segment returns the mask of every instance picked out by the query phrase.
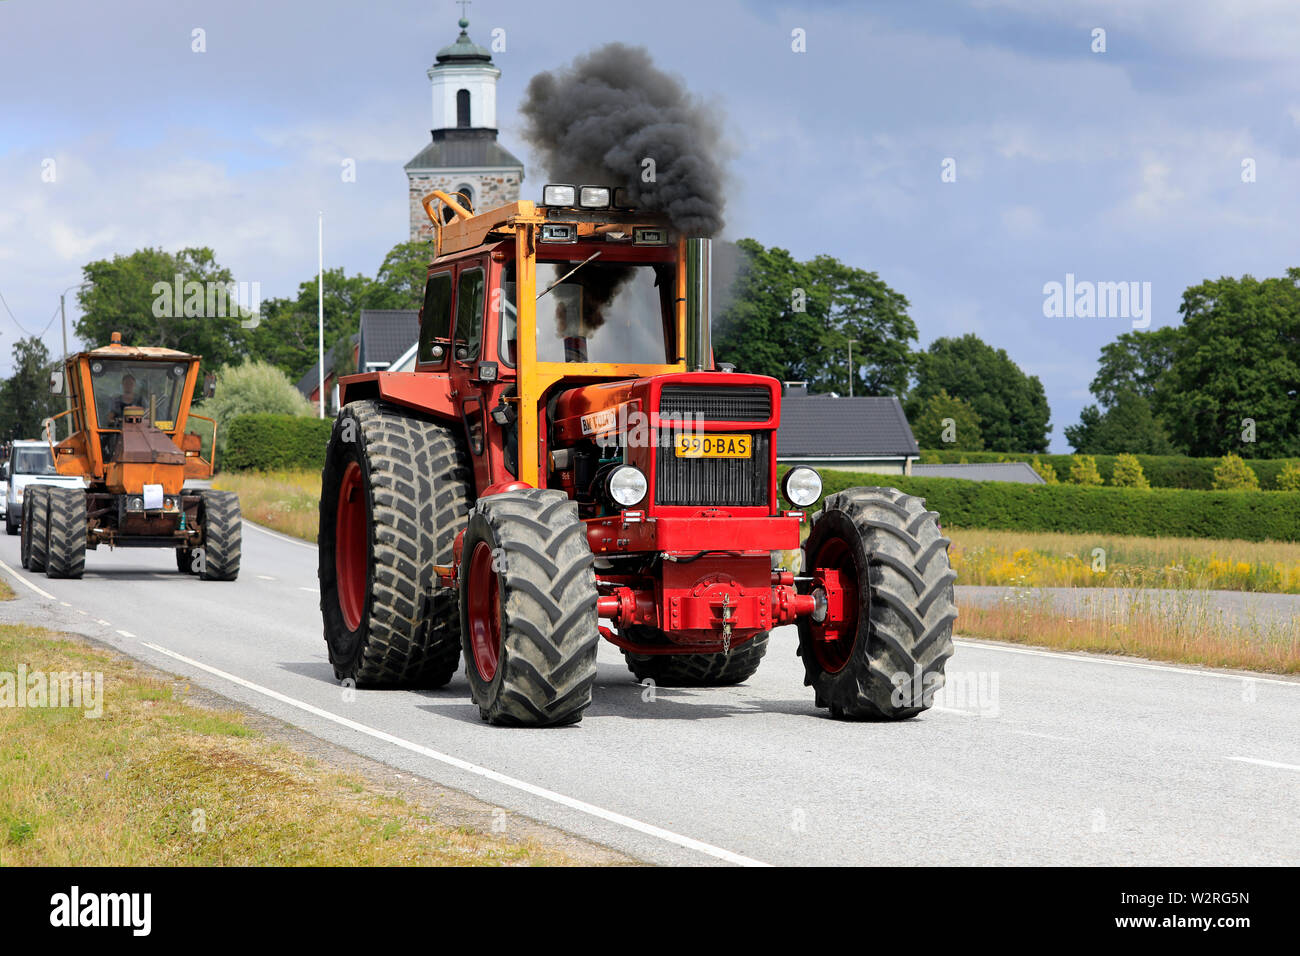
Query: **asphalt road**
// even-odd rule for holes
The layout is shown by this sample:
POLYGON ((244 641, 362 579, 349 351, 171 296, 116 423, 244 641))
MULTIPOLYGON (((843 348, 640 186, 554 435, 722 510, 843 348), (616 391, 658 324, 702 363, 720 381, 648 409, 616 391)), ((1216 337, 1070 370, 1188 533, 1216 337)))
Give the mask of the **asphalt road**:
POLYGON ((85 634, 360 753, 656 863, 887 864, 1295 864, 1300 861, 1300 682, 960 641, 940 706, 904 724, 841 724, 815 709, 801 678, 792 627, 776 631, 766 662, 749 685, 731 689, 659 690, 651 701, 626 671, 616 648, 602 645, 594 704, 577 727, 545 730, 496 729, 481 722, 462 675, 441 692, 345 691, 333 680, 320 631, 314 548, 246 524, 242 576, 234 583, 204 582, 176 573, 170 551, 91 552, 84 580, 55 581, 19 570, 18 538, 0 535, 0 571, 17 579, 18 600, 0 607, 0 619, 28 621, 85 634))

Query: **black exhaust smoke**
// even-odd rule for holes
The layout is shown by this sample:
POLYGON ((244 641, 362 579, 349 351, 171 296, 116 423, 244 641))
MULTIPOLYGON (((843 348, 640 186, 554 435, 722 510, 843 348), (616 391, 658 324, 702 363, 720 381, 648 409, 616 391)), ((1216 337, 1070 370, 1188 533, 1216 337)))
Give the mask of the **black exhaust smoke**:
POLYGON ((721 144, 720 123, 708 108, 692 99, 680 81, 655 67, 646 49, 613 42, 576 58, 571 66, 532 77, 521 109, 526 121, 524 136, 538 152, 552 182, 623 186, 640 209, 666 213, 675 229, 687 236, 712 237, 723 227, 723 173, 720 164, 721 144))

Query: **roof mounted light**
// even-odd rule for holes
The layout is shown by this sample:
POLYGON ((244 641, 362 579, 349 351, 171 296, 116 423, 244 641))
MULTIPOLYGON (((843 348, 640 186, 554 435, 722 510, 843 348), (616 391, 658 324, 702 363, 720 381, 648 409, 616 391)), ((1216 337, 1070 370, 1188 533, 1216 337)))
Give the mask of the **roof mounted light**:
POLYGON ((592 186, 588 185, 580 187, 579 196, 579 206, 583 208, 609 208, 611 199, 611 189, 606 186, 592 186))
POLYGON ((556 184, 548 184, 543 187, 543 204, 549 206, 570 207, 575 205, 576 187, 572 185, 556 184))
POLYGON ((618 187, 613 191, 612 207, 619 209, 635 209, 638 205, 631 197, 631 191, 625 187, 618 187))

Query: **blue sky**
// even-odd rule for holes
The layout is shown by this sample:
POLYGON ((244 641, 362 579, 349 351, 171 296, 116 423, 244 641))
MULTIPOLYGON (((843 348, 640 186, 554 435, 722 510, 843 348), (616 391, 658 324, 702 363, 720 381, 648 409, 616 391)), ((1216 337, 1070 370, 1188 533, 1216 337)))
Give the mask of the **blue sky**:
MULTIPOLYGON (((1044 381, 1053 415, 1052 450, 1066 450, 1062 428, 1078 420, 1100 347, 1132 324, 1123 318, 1044 318, 1042 286, 1072 273, 1081 280, 1151 282, 1154 327, 1174 322, 1183 289, 1210 276, 1283 274, 1300 242, 1300 4, 1270 0, 1155 2, 1107 0, 827 3, 524 3, 478 0, 470 7, 471 35, 485 45, 496 27, 506 30, 498 104, 501 139, 528 164, 524 195, 534 196, 544 179, 519 135, 515 109, 528 78, 604 41, 637 42, 719 110, 732 151, 726 237, 751 236, 806 258, 823 252, 878 273, 909 299, 922 341, 974 331, 1044 381), (957 181, 941 182, 941 162, 955 159, 957 181), (1091 52, 1095 28, 1106 30, 1106 52, 1091 52), (1245 158, 1255 160, 1256 182, 1240 180, 1245 158), (790 49, 795 28, 806 33, 806 53, 790 49)), ((25 329, 42 330, 86 261, 146 246, 210 245, 241 281, 260 281, 264 297, 288 294, 316 271, 316 210, 326 213, 326 264, 371 274, 407 229, 405 162, 427 142, 430 110, 426 70, 438 48, 454 39, 460 6, 449 2, 339 2, 0 0, 0 291, 25 329), (342 182, 340 163, 357 160, 357 182, 342 182), (206 30, 207 53, 190 50, 195 28, 206 30), (42 182, 44 160, 55 160, 56 181, 42 182)), ((0 370, 21 331, 0 309, 0 370)), ((57 319, 44 335, 53 352, 60 347, 57 319)))

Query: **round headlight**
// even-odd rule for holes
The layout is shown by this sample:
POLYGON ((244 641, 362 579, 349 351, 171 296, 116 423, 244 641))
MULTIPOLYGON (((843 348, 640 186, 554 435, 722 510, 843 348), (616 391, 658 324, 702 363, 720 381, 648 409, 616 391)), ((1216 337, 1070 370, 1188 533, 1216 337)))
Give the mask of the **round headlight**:
POLYGON ((820 476, 814 469, 806 467, 796 467, 789 470, 784 477, 782 490, 784 496, 789 502, 798 507, 807 507, 815 503, 822 493, 822 482, 820 476))
POLYGON ((645 496, 648 490, 648 483, 644 474, 632 465, 621 465, 611 471, 607 480, 606 487, 610 499, 624 507, 630 507, 640 502, 645 496))

